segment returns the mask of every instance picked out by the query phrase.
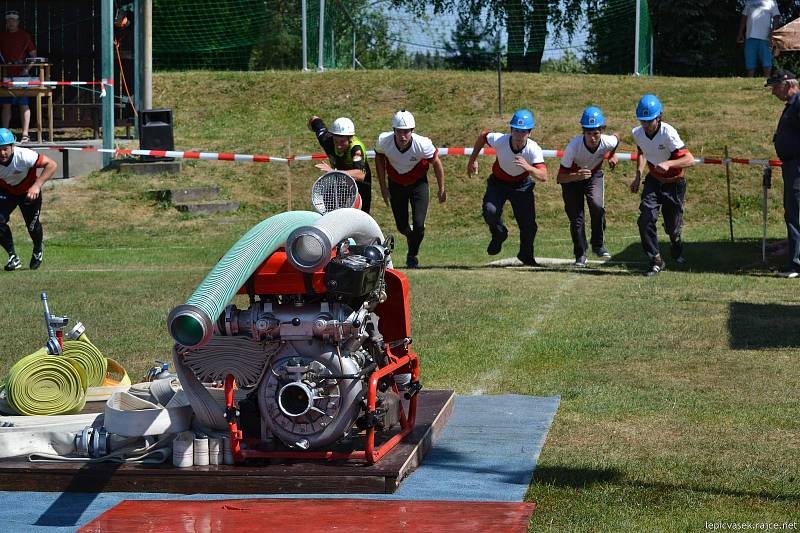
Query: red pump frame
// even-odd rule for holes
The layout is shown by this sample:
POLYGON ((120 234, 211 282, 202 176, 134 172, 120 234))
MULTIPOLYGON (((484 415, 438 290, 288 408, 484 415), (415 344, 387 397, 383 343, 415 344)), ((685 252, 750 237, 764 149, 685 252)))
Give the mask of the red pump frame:
MULTIPOLYGON (((408 401, 408 415, 401 401, 400 408, 400 431, 379 446, 375 445, 375 427, 366 429, 363 442, 363 450, 355 450, 349 453, 326 450, 301 451, 297 450, 275 451, 264 451, 246 448, 243 444, 258 444, 260 439, 244 437, 238 425, 234 400, 235 378, 229 374, 225 381, 225 394, 232 453, 236 463, 250 458, 352 460, 363 460, 369 465, 376 463, 414 429, 418 397, 415 393, 408 401)), ((370 377, 367 399, 367 413, 371 419, 376 412, 378 382, 386 376, 407 373, 411 374, 413 383, 418 383, 420 372, 419 356, 411 350, 407 341, 394 348, 400 352, 395 356, 388 344, 410 338, 410 314, 408 280, 403 274, 388 268, 385 275, 387 300, 378 306, 376 313, 380 316, 382 333, 387 344, 386 350, 389 364, 375 371, 370 377)), ((300 292, 305 286, 301 275, 289 265, 284 251, 277 251, 263 263, 248 282, 257 294, 280 294, 290 287, 300 292)), ((317 294, 325 292, 323 272, 311 273, 312 284, 317 294)), ((400 394, 394 381, 391 386, 394 392, 400 394)), ((246 292, 244 286, 239 292, 246 292)))

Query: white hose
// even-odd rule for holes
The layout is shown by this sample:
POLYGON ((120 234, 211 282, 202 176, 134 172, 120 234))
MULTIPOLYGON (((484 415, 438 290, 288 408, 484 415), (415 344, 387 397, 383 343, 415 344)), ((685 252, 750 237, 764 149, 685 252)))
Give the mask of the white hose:
MULTIPOLYGON (((294 267, 302 272, 314 272, 325 267, 330 260, 333 249, 336 245, 348 238, 353 239, 356 244, 372 244, 376 239, 383 243, 384 236, 377 222, 368 214, 360 210, 351 208, 342 208, 327 213, 315 221, 313 225, 297 228, 288 237, 286 243, 287 258, 294 267)), ((389 268, 393 268, 390 262, 389 268)))

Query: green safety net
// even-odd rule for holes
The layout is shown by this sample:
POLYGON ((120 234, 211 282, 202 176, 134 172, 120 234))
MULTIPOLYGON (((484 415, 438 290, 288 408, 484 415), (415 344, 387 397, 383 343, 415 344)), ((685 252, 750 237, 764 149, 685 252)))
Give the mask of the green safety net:
POLYGON ((304 50, 302 38, 303 0, 154 0, 153 56, 155 69, 196 69, 237 70, 270 69, 429 68, 493 69, 498 67, 515 71, 567 71, 629 74, 635 71, 645 75, 651 72, 651 23, 647 0, 508 0, 436 2, 341 0, 309 0, 305 3, 306 37, 304 50), (436 11, 433 4, 445 5, 445 10, 436 11))
POLYGON ((260 0, 153 0, 153 62, 156 69, 181 69, 248 70, 253 49, 266 27, 267 17, 267 2, 260 0))

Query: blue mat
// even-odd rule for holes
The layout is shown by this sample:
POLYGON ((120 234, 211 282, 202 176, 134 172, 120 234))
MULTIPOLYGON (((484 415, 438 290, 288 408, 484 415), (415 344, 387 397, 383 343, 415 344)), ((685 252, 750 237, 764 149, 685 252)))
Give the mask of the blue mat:
POLYGON ((241 495, 209 494, 181 495, 157 493, 102 493, 98 494, 0 491, 0 522, 3 531, 35 531, 52 532, 73 531, 123 500, 150 499, 160 500, 254 498, 288 497, 293 498, 351 498, 417 500, 518 501, 523 499, 560 401, 559 397, 504 396, 463 396, 455 398, 454 411, 441 437, 423 460, 423 464, 407 479, 394 494, 298 495, 241 495))

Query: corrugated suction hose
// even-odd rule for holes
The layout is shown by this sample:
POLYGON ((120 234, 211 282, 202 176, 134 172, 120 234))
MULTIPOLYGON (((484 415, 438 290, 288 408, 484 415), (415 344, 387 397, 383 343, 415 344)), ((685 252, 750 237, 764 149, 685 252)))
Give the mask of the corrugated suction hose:
POLYGON ((318 213, 306 211, 291 211, 270 217, 252 228, 233 245, 197 288, 186 303, 173 309, 168 316, 167 323, 170 334, 177 343, 189 348, 199 348, 209 341, 213 333, 213 323, 236 294, 238 290, 255 271, 259 265, 283 244, 294 229, 312 223, 320 217, 318 213))

